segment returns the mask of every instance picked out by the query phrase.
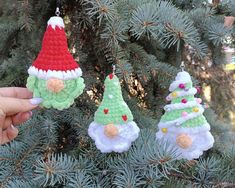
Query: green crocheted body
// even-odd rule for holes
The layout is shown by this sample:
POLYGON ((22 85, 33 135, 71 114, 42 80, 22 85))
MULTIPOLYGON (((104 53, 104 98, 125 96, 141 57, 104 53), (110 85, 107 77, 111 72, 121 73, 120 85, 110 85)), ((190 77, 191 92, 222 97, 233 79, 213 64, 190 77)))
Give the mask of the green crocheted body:
POLYGON ((110 75, 106 77, 105 82, 105 89, 102 102, 101 103, 95 114, 94 121, 103 125, 106 125, 110 123, 117 124, 122 124, 127 123, 131 121, 133 121, 133 116, 129 108, 123 99, 120 85, 119 80, 115 75, 110 75))
MULTIPOLYGON (((199 116, 195 118, 191 119, 190 119, 180 125, 180 127, 185 127, 190 128, 199 127, 203 126, 207 122, 204 116, 202 115, 199 116)), ((181 113, 180 113, 176 110, 174 111, 169 112, 171 113, 166 113, 162 116, 161 121, 161 122, 165 122, 172 121, 181 117, 181 113), (166 119, 169 118, 170 120, 166 119)), ((187 111, 188 113, 192 113, 192 109, 191 111, 185 110, 180 110, 180 111, 184 112, 182 111, 187 111)))
MULTIPOLYGON (((182 117, 182 112, 187 112, 188 114, 193 113, 193 109, 198 107, 196 106, 193 107, 181 109, 178 109, 167 112, 161 117, 161 122, 166 122, 175 120, 182 117)), ((201 127, 207 123, 207 121, 203 115, 200 115, 192 119, 190 119, 181 124, 180 127, 184 128, 188 128, 201 127)), ((182 99, 186 99, 188 102, 196 100, 195 99, 193 95, 186 95, 188 96, 177 97, 173 99, 172 98, 171 104, 180 104, 182 99)), ((188 82, 190 83, 185 84, 186 88, 191 89, 192 87, 192 82, 188 82)), ((179 88, 178 88, 173 92, 179 92, 183 90, 179 88)))
MULTIPOLYGON (((181 97, 177 97, 173 99, 172 98, 171 104, 180 103, 182 102, 180 101, 184 98, 188 100, 189 101, 193 101, 194 100, 194 96, 192 95, 189 95, 181 97)), ((192 82, 187 83, 185 84, 186 88, 190 89, 194 86, 192 86, 192 82)), ((183 90, 179 88, 178 88, 173 91, 175 92, 180 92, 183 90)))
POLYGON ((33 96, 35 97, 39 97, 43 99, 43 101, 41 105, 42 107, 51 108, 55 108, 59 110, 65 109, 69 107, 74 103, 74 99, 80 95, 83 91, 85 87, 84 80, 83 78, 79 77, 75 79, 69 80, 65 80, 64 83, 65 86, 63 90, 57 93, 54 93, 48 90, 46 84, 46 80, 40 79, 35 76, 30 75, 27 80, 27 84, 26 86, 29 90, 33 92, 33 96))

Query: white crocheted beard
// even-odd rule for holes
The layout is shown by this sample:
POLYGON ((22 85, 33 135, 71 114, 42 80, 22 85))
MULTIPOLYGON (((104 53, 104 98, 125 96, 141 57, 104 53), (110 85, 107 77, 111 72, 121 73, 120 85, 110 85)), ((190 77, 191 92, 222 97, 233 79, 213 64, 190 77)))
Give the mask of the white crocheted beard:
POLYGON ((118 129, 118 133, 119 134, 114 137, 108 137, 105 133, 105 125, 102 125, 95 122, 92 122, 89 127, 88 132, 89 135, 95 142, 96 147, 103 153, 116 152, 120 153, 128 150, 132 143, 134 141, 138 138, 139 132, 140 131, 138 127, 134 121, 130 122, 125 124, 119 125, 115 125, 118 129))
MULTIPOLYGON (((199 158, 203 153, 203 151, 205 151, 209 149, 213 146, 214 140, 214 139, 210 132, 209 131, 210 128, 209 127, 208 128, 209 124, 205 129, 200 132, 194 133, 189 130, 185 131, 192 141, 192 145, 190 147, 186 148, 182 148, 178 145, 177 144, 177 135, 178 137, 177 131, 172 133, 173 132, 168 132, 167 135, 166 135, 160 131, 156 133, 157 140, 158 139, 162 139, 167 142, 172 146, 176 148, 177 152, 176 153, 178 154, 177 159, 185 159, 190 160, 199 158)), ((182 133, 182 131, 178 131, 178 133, 182 133)))

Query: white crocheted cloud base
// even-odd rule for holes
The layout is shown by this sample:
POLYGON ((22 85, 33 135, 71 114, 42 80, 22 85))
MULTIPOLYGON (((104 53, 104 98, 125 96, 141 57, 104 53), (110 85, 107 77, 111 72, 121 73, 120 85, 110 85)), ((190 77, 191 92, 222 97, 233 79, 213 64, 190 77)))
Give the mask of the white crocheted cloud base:
POLYGON ((104 125, 99 124, 95 122, 92 122, 89 127, 88 132, 89 135, 95 142, 96 147, 103 153, 108 153, 113 151, 116 152, 120 153, 128 150, 132 143, 134 141, 138 138, 139 132, 140 130, 134 121, 133 121, 126 124, 118 125, 116 125, 119 131, 119 135, 113 138, 111 138, 107 137, 104 133, 104 125))
POLYGON ((209 131, 196 133, 196 134, 191 133, 190 130, 189 130, 187 134, 191 137, 192 141, 192 146, 186 149, 183 149, 177 145, 176 141, 177 133, 174 133, 170 132, 165 134, 161 131, 158 131, 156 134, 156 138, 160 140, 160 139, 165 141, 171 144, 172 146, 177 148, 178 154, 178 159, 185 159, 190 160, 199 158, 203 153, 203 151, 205 151, 209 149, 213 146, 214 140, 214 139, 210 132, 209 131))
POLYGON ((28 70, 28 74, 33 76, 37 76, 38 78, 46 80, 50 78, 57 78, 63 80, 68 80, 77 78, 81 76, 82 76, 82 72, 81 68, 77 68, 73 70, 63 71, 54 71, 48 70, 50 71, 45 71, 37 68, 33 66, 29 66, 31 67, 28 70))

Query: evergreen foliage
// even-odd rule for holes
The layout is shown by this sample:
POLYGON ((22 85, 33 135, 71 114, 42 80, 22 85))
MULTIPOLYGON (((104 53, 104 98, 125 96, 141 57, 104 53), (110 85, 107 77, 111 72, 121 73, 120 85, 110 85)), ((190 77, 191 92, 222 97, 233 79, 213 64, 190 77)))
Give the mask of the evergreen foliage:
MULTIPOLYGON (((185 46, 191 46, 193 58, 203 59, 208 57, 212 52, 213 67, 224 62, 221 52, 223 40, 228 36, 234 37, 234 28, 228 28, 223 26, 223 15, 235 16, 235 1, 231 0, 224 1, 218 5, 212 5, 204 0, 174 0, 170 1, 156 0, 63 0, 60 9, 65 22, 69 46, 74 58, 79 60, 86 86, 85 91, 75 102, 73 106, 67 110, 59 111, 52 109, 40 109, 34 112, 33 118, 19 127, 20 133, 16 139, 8 144, 0 146, 0 187, 5 188, 70 187, 96 187, 100 188, 121 187, 235 187, 235 169, 234 134, 230 129, 229 125, 218 120, 216 115, 211 109, 207 110, 205 115, 212 127, 212 132, 216 140, 215 146, 198 160, 192 161, 176 160, 176 152, 174 148, 169 148, 167 143, 156 142, 155 134, 157 130, 157 124, 163 112, 164 100, 170 83, 180 69, 179 65, 184 58, 185 46), (117 66, 116 72, 122 82, 123 97, 132 111, 135 121, 141 129, 140 137, 133 144, 129 151, 121 154, 102 154, 96 149, 92 140, 88 137, 87 129, 102 98, 104 78, 111 72, 112 64, 117 66)), ((7 86, 25 86, 27 77, 27 70, 39 52, 44 31, 49 17, 54 15, 57 2, 53 0, 26 0, 22 1, 10 0, 0 0, 0 87, 7 86)))

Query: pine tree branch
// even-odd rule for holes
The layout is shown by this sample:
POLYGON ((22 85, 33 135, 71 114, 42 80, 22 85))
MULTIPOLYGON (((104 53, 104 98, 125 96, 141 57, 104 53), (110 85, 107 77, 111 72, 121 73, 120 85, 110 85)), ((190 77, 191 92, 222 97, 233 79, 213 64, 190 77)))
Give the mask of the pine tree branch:
MULTIPOLYGON (((170 172, 169 175, 170 176, 176 177, 177 179, 189 181, 192 183, 190 184, 198 184, 198 182, 192 177, 183 175, 182 173, 170 172)), ((227 182, 221 182, 211 181, 206 184, 214 187, 216 188, 219 187, 234 187, 235 185, 235 183, 227 182)), ((202 185, 204 185, 203 182, 202 185)))
MULTIPOLYGON (((31 155, 38 146, 38 143, 36 142, 34 142, 34 144, 30 146, 26 152, 24 152, 19 160, 13 160, 12 158, 12 161, 14 161, 14 165, 12 170, 11 173, 8 174, 5 179, 1 182, 0 183, 0 188, 4 188, 5 186, 8 182, 15 174, 16 173, 21 169, 23 165, 22 165, 25 161, 26 158, 30 157, 30 153, 31 155)), ((14 150, 13 152, 15 152, 14 150)))

